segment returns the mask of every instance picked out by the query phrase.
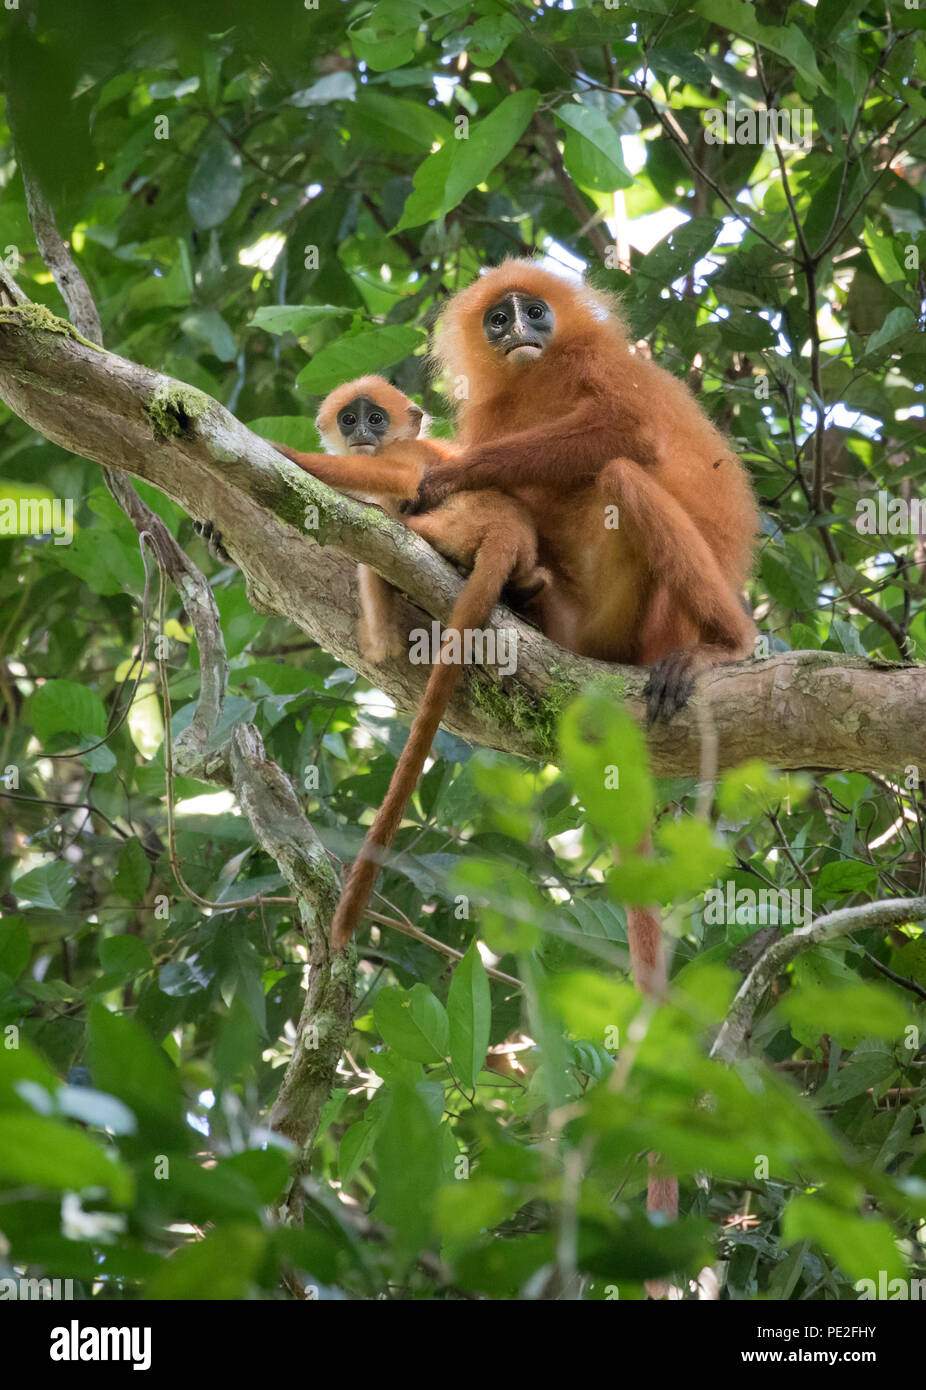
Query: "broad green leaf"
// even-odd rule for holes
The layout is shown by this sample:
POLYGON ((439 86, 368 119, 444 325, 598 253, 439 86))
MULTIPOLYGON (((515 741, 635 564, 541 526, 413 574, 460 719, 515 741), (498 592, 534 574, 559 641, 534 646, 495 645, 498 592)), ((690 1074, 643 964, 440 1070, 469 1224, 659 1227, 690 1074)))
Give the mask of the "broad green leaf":
POLYGON ((440 149, 427 157, 415 172, 413 193, 409 196, 396 231, 401 231, 441 217, 458 205, 469 191, 484 181, 510 152, 527 127, 538 101, 538 93, 532 89, 509 95, 488 114, 470 124, 468 139, 448 138, 440 149))
POLYGON ((31 701, 32 717, 38 737, 44 741, 59 733, 67 732, 100 738, 106 731, 106 712, 100 697, 88 687, 69 680, 58 679, 48 681, 36 690, 31 701))
POLYGON ((204 1300, 240 1300, 245 1297, 265 1252, 268 1235, 257 1226, 239 1223, 213 1230, 204 1238, 175 1251, 169 1260, 165 1260, 146 1286, 145 1295, 153 1299, 177 1301, 204 1300))
POLYGON ((377 72, 385 72, 407 63, 414 55, 420 18, 420 7, 414 0, 380 0, 373 10, 364 14, 361 19, 351 24, 348 31, 353 49, 359 58, 377 72))
POLYGON ((871 1035, 896 1041, 902 1039, 905 1029, 912 1021, 912 1016, 900 998, 886 987, 871 981, 847 987, 812 985, 792 989, 779 1005, 780 1013, 789 1021, 794 1036, 808 1046, 815 1046, 825 1032, 843 1047, 854 1048, 865 1037, 871 1035))
POLYGON ((443 1006, 424 984, 417 984, 409 991, 396 988, 385 989, 378 994, 374 1007, 374 1021, 385 1042, 403 1057, 420 1062, 433 1062, 444 1059, 448 1053, 449 1035, 449 1020, 443 1006))
POLYGON ((111 1158, 103 1147, 80 1130, 43 1117, 7 1112, 0 1115, 0 1177, 10 1184, 51 1188, 57 1191, 77 1191, 92 1187, 103 1187, 116 1205, 127 1206, 132 1199, 133 1181, 127 1170, 111 1158))
POLYGON ((629 1024, 639 1011, 640 997, 633 987, 615 978, 608 978, 601 974, 583 970, 551 978, 548 989, 552 1004, 574 1036, 591 1040, 614 1052, 618 1051, 629 1024))
POLYGON ((582 697, 568 706, 560 720, 559 743, 563 770, 570 779, 592 822, 606 840, 622 850, 635 850, 649 830, 653 814, 653 790, 649 770, 644 736, 629 714, 603 695, 593 693, 582 697))
POLYGON ((823 865, 813 881, 814 898, 820 902, 843 893, 870 892, 877 882, 877 869, 875 865, 853 860, 835 860, 823 865))
POLYGON ((375 1143, 377 1170, 377 1211, 379 1218, 394 1228, 399 1247, 410 1254, 419 1250, 428 1239, 435 1193, 441 1178, 441 1158, 440 1125, 415 1089, 401 1086, 394 1092, 388 1114, 375 1143))
POLYGON ((143 941, 132 935, 125 934, 112 937, 106 937, 99 940, 98 950, 101 966, 106 974, 129 978, 151 968, 152 961, 149 949, 143 941))
POLYGON ((138 1113, 140 1107, 158 1112, 162 1117, 173 1119, 178 1115, 181 1096, 178 1078, 165 1053, 133 1018, 115 1015, 100 1004, 94 1004, 90 1010, 89 1057, 93 1080, 98 1088, 122 1099, 138 1113))
POLYGON ((180 329, 216 356, 220 361, 228 363, 235 360, 238 350, 237 342, 226 320, 217 311, 210 309, 196 309, 180 318, 180 329))
POLYGON ((620 136, 600 109, 573 103, 562 103, 555 112, 557 119, 567 130, 564 152, 564 165, 574 180, 582 188, 605 192, 632 186, 634 180, 624 164, 620 136))
POLYGON ((201 230, 217 226, 226 220, 237 204, 242 188, 241 156, 228 140, 218 135, 210 141, 199 158, 191 174, 187 191, 187 204, 195 225, 201 230))
POLYGON ((116 873, 113 880, 113 890, 131 903, 140 903, 151 877, 151 865, 138 837, 133 837, 126 841, 120 854, 116 873))
POLYGON ((250 325, 279 336, 288 332, 300 335, 320 322, 352 315, 352 309, 329 305, 266 305, 257 308, 249 321, 250 325))
POLYGON ((902 1277, 906 1269, 887 1222, 871 1217, 863 1217, 830 1204, 821 1196, 802 1196, 793 1197, 785 1209, 782 1220, 782 1240, 787 1245, 799 1240, 809 1240, 836 1259, 851 1279, 873 1278, 877 1284, 880 1270, 889 1278, 902 1277))
POLYGON ((317 353, 296 378, 296 385, 313 394, 323 394, 345 381, 368 373, 379 372, 413 354, 425 341, 425 336, 421 329, 403 325, 385 325, 350 337, 342 337, 317 353))
POLYGON ((13 881, 12 892, 19 902, 29 902, 38 907, 42 907, 52 910, 61 910, 66 906, 73 880, 73 870, 69 864, 59 860, 39 867, 13 881))
POLYGON ((448 996, 447 1010, 449 1021, 449 1052, 455 1075, 463 1087, 468 1090, 473 1088, 485 1061, 491 1026, 491 998, 488 978, 474 940, 470 945, 463 959, 455 968, 448 996))
POLYGON ((765 26, 760 23, 752 6, 737 0, 698 0, 694 10, 714 24, 757 41, 764 47, 788 60, 814 91, 829 89, 818 69, 813 47, 807 37, 797 25, 765 26))
POLYGON ((26 917, 7 913, 0 921, 0 971, 15 980, 28 964, 31 956, 31 942, 26 917))

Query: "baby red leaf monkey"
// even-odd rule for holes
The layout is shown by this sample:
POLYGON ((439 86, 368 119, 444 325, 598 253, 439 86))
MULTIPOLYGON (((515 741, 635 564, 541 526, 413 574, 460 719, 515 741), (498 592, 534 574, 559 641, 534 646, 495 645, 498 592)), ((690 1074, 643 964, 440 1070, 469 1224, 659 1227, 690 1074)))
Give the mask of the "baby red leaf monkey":
MULTIPOLYGON (((371 375, 349 382, 327 395, 318 412, 315 423, 328 454, 302 454, 280 444, 275 448, 325 483, 361 500, 379 503, 390 516, 398 517, 399 502, 414 496, 422 470, 415 464, 386 468, 375 457, 388 442, 417 439, 425 430, 424 412, 382 377, 371 375)), ((405 651, 405 644, 396 624, 395 589, 373 569, 361 563, 357 572, 362 617, 360 631, 362 652, 376 664, 405 651)), ((449 456, 450 447, 430 442, 435 462, 449 456)))
MULTIPOLYGON (((395 835, 461 671, 460 661, 447 659, 452 648, 463 650, 460 634, 483 625, 506 585, 513 585, 524 599, 541 591, 547 574, 536 565, 536 534, 525 509, 512 498, 481 489, 459 494, 426 515, 401 519, 447 557, 472 570, 454 604, 439 653, 387 793, 344 884, 332 924, 331 938, 334 948, 347 946, 367 903, 386 852, 395 835)), ((393 461, 379 453, 397 440, 415 439, 422 425, 422 411, 380 377, 368 376, 340 387, 324 400, 317 418, 318 430, 333 454, 302 454, 280 445, 274 446, 299 466, 339 490, 383 503, 395 516, 398 500, 414 498, 427 467, 452 458, 452 446, 429 441, 417 445, 411 458, 393 461)), ((369 648, 386 653, 398 637, 392 603, 394 592, 376 572, 368 571, 369 578, 361 579, 361 600, 369 648)))

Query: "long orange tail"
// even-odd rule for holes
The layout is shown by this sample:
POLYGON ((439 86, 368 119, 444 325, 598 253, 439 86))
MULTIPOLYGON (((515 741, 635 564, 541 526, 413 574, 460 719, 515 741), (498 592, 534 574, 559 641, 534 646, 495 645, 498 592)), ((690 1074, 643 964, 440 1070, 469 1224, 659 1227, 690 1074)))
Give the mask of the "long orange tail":
MULTIPOLYGON (((442 717, 462 673, 462 663, 438 661, 433 667, 423 698, 382 804, 345 881, 332 922, 331 941, 335 949, 343 948, 349 943, 370 897, 386 851, 392 843, 426 760, 442 717)), ((477 553, 472 571, 454 605, 444 639, 454 630, 479 627, 484 622, 498 598, 512 568, 514 555, 485 543, 477 553)))
MULTIPOLYGON (((634 982, 641 992, 657 999, 664 999, 667 987, 667 963, 658 910, 639 907, 627 907, 627 936, 634 982)), ((647 1198, 647 1211, 664 1213, 670 1220, 678 1214, 678 1181, 674 1178, 657 1176, 651 1171, 648 1177, 647 1198)), ((651 848, 648 836, 640 848, 641 853, 649 852, 651 848)), ((658 1162, 656 1154, 649 1154, 650 1168, 658 1162)))

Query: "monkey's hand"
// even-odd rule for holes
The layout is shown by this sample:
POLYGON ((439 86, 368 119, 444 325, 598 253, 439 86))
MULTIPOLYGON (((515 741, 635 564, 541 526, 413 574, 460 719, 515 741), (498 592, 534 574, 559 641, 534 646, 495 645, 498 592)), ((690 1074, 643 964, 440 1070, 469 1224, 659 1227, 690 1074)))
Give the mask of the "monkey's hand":
POLYGON ((437 507, 459 488, 460 476, 458 467, 454 465, 438 465, 428 469, 420 481, 417 495, 411 502, 403 504, 401 509, 404 514, 417 515, 430 511, 437 507))

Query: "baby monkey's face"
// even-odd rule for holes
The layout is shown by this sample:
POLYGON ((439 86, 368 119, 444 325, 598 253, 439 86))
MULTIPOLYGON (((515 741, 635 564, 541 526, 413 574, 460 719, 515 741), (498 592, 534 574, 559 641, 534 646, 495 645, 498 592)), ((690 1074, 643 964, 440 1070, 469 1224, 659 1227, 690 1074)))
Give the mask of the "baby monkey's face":
POLYGON ((337 417, 337 425, 345 445, 345 452, 354 452, 370 454, 377 452, 382 446, 389 430, 390 420, 388 412, 366 396, 358 396, 341 408, 337 417))

